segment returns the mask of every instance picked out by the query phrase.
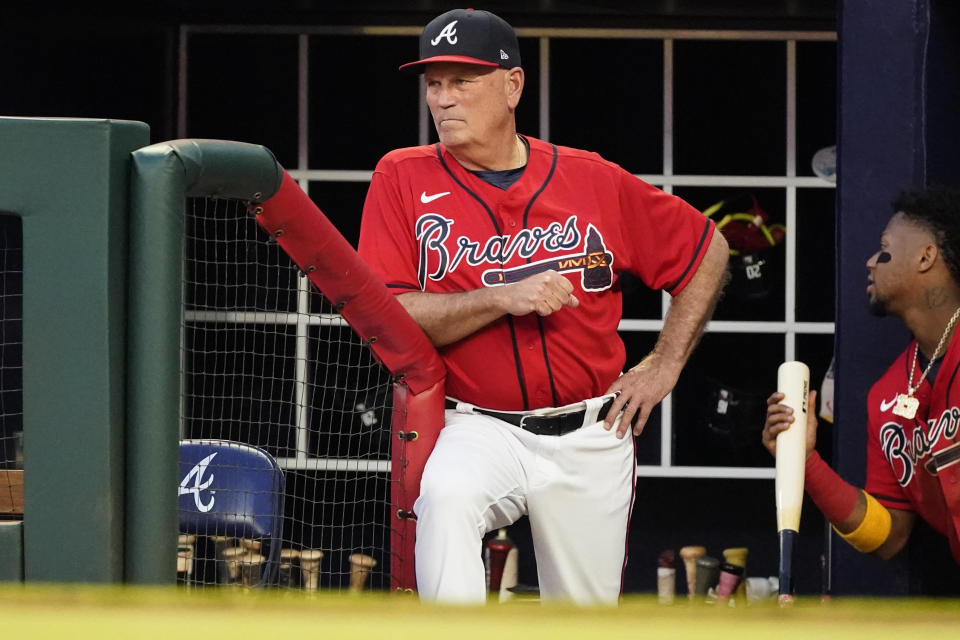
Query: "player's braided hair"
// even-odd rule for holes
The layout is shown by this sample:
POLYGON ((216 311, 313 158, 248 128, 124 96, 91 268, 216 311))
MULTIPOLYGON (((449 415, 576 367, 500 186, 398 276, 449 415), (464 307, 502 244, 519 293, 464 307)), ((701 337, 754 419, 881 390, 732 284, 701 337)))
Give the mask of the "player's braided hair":
POLYGON ((907 218, 926 227, 933 233, 953 280, 960 286, 960 190, 938 186, 925 189, 908 190, 902 191, 892 203, 894 212, 903 212, 907 218))

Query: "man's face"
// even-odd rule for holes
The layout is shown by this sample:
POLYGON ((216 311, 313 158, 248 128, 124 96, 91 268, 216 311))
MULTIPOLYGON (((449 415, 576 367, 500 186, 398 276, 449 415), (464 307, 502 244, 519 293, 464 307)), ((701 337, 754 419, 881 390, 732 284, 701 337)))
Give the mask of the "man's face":
POLYGON ((914 276, 918 259, 926 246, 934 243, 934 238, 929 231, 908 219, 902 212, 898 212, 889 221, 881 237, 879 250, 872 255, 867 262, 868 278, 867 294, 871 313, 877 316, 902 313, 904 306, 915 292, 916 282, 914 276))
POLYGON ((457 63, 431 63, 426 66, 424 77, 427 101, 441 142, 450 149, 467 145, 486 145, 494 141, 497 134, 513 128, 512 113, 519 99, 515 76, 520 73, 522 88, 522 73, 518 69, 508 70, 497 67, 457 63))

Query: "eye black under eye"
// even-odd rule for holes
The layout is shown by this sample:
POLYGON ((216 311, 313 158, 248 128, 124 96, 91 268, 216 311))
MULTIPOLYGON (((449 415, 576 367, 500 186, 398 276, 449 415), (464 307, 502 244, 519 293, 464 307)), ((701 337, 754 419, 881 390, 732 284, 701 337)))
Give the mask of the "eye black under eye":
POLYGON ((891 261, 892 257, 890 253, 885 251, 881 250, 878 255, 876 261, 878 264, 882 263, 886 263, 891 261))

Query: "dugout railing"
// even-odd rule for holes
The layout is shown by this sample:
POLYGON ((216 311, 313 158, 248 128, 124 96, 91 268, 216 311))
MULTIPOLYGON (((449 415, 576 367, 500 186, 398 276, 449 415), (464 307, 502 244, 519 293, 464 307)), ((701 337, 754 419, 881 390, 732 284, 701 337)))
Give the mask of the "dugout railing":
MULTIPOLYGON (((178 140, 144 147, 133 153, 131 190, 129 367, 126 517, 126 581, 137 583, 173 582, 176 552, 177 493, 159 489, 177 487, 177 446, 179 437, 195 435, 185 423, 185 376, 191 346, 183 337, 190 328, 181 304, 197 286, 184 278, 184 240, 188 219, 187 201, 213 203, 231 202, 264 230, 261 238, 245 241, 242 251, 260 251, 260 243, 275 242, 320 293, 323 309, 311 303, 297 308, 298 323, 345 321, 388 373, 392 392, 388 420, 380 420, 381 429, 389 424, 389 464, 376 466, 375 472, 389 474, 389 500, 383 502, 383 526, 389 530, 387 557, 390 588, 415 589, 413 553, 415 523, 411 516, 423 466, 442 424, 444 367, 426 336, 295 181, 290 178, 265 147, 230 141, 178 140)), ((256 309, 208 311, 196 317, 195 323, 214 322, 228 330, 240 315, 255 324, 286 316, 282 307, 275 311, 256 309)), ((300 444, 297 455, 283 457, 284 446, 277 446, 291 473, 320 467, 321 451, 307 460, 300 444)), ((282 388, 274 403, 310 404, 310 398, 301 391, 293 396, 282 388)), ((323 517, 345 517, 357 508, 355 502, 323 517)), ((311 356, 299 348, 292 365, 303 367, 311 356)), ((338 472, 370 467, 337 460, 338 472)), ((306 434, 302 441, 315 448, 316 434, 306 434)), ((253 422, 270 421, 273 415, 248 417, 253 422)), ((296 527, 301 534, 310 523, 297 522, 296 527)), ((295 406, 293 412, 306 413, 311 407, 295 406)), ((303 425, 286 425, 303 433, 303 425)), ((284 270, 274 262, 266 269, 284 270)), ((300 539, 292 546, 309 546, 300 539)), ((315 505, 302 518, 311 518, 315 505)), ((231 226, 247 224, 238 218, 231 226)), ((314 390, 324 383, 314 380, 314 390)))

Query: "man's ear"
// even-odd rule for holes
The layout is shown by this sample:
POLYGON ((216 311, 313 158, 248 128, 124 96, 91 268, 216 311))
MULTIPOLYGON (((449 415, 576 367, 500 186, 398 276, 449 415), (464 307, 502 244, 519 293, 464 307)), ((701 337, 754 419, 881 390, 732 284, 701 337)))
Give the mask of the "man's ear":
POLYGON ((505 73, 505 90, 508 104, 511 110, 515 109, 520 99, 524 85, 525 78, 523 69, 520 67, 514 67, 505 73))
POLYGON ((920 255, 918 266, 918 271, 923 272, 927 272, 936 264, 939 259, 939 249, 936 245, 931 243, 924 246, 924 247, 920 255))

